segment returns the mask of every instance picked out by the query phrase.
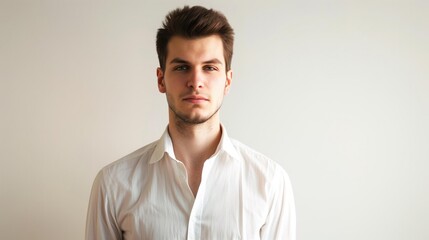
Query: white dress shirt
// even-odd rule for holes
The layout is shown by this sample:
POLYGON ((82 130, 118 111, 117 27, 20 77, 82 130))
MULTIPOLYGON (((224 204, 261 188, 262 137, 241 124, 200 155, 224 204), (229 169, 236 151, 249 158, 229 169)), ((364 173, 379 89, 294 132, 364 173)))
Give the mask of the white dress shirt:
POLYGON ((223 126, 222 137, 215 153, 205 161, 198 193, 194 196, 187 182, 187 172, 182 162, 176 159, 171 139, 166 130, 160 139, 104 167, 98 174, 93 184, 87 216, 86 240, 99 240, 122 239, 131 240, 214 239, 226 240, 233 239, 263 239, 272 240, 276 239, 295 240, 296 225, 293 193, 289 179, 285 171, 275 162, 235 140, 229 138, 223 126))

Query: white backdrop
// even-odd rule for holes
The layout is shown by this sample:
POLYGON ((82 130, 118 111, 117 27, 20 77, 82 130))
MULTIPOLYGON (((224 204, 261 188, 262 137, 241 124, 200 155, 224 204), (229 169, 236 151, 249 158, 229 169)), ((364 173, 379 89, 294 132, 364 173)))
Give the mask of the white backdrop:
POLYGON ((155 72, 157 61, 155 46, 156 31, 168 11, 184 4, 200 4, 223 11, 237 32, 233 62, 234 78, 231 92, 224 102, 221 117, 231 136, 262 152, 280 163, 290 175, 295 190, 299 239, 360 240, 429 240, 429 66, 429 1, 380 1, 272 1, 182 1, 172 0, 156 1, 0 0, 0 9, 0 234, 0 239, 67 240, 83 239, 87 205, 92 181, 101 167, 158 138, 167 124, 167 108, 164 97, 157 90, 155 72))

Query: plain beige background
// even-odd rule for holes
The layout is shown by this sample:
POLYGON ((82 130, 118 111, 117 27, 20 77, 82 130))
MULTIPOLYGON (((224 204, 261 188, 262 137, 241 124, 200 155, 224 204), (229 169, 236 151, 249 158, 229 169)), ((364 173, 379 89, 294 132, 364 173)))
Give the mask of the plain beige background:
POLYGON ((0 0, 0 235, 0 239, 69 240, 83 239, 87 206, 91 185, 96 174, 103 166, 160 137, 167 124, 167 108, 164 97, 157 92, 155 71, 158 65, 155 49, 155 34, 167 12, 176 7, 196 3, 221 10, 227 15, 236 32, 235 54, 233 59, 234 79, 231 93, 225 100, 221 116, 231 136, 251 146, 277 161, 287 170, 294 186, 298 219, 298 238, 302 240, 326 239, 333 240, 424 240, 429 239, 429 66, 429 1, 416 1, 339 1, 229 1, 144 1, 0 0))

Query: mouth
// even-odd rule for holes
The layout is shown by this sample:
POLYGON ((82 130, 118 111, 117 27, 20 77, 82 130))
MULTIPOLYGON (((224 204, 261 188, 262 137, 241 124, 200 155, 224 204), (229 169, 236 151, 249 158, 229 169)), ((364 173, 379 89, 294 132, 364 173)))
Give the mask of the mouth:
POLYGON ((207 98, 202 96, 196 95, 190 95, 192 96, 187 96, 183 98, 183 101, 193 103, 200 103, 207 102, 210 100, 207 98))

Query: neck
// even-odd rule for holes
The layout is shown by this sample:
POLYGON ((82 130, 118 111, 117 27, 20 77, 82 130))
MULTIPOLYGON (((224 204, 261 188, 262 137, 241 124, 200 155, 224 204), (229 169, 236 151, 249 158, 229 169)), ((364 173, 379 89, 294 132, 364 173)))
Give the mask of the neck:
POLYGON ((196 167, 201 166, 209 157, 213 155, 219 143, 222 133, 218 116, 213 116, 213 118, 204 123, 198 124, 189 124, 177 119, 170 119, 170 123, 168 127, 169 133, 173 142, 174 150, 177 159, 183 162, 187 167, 196 167))

